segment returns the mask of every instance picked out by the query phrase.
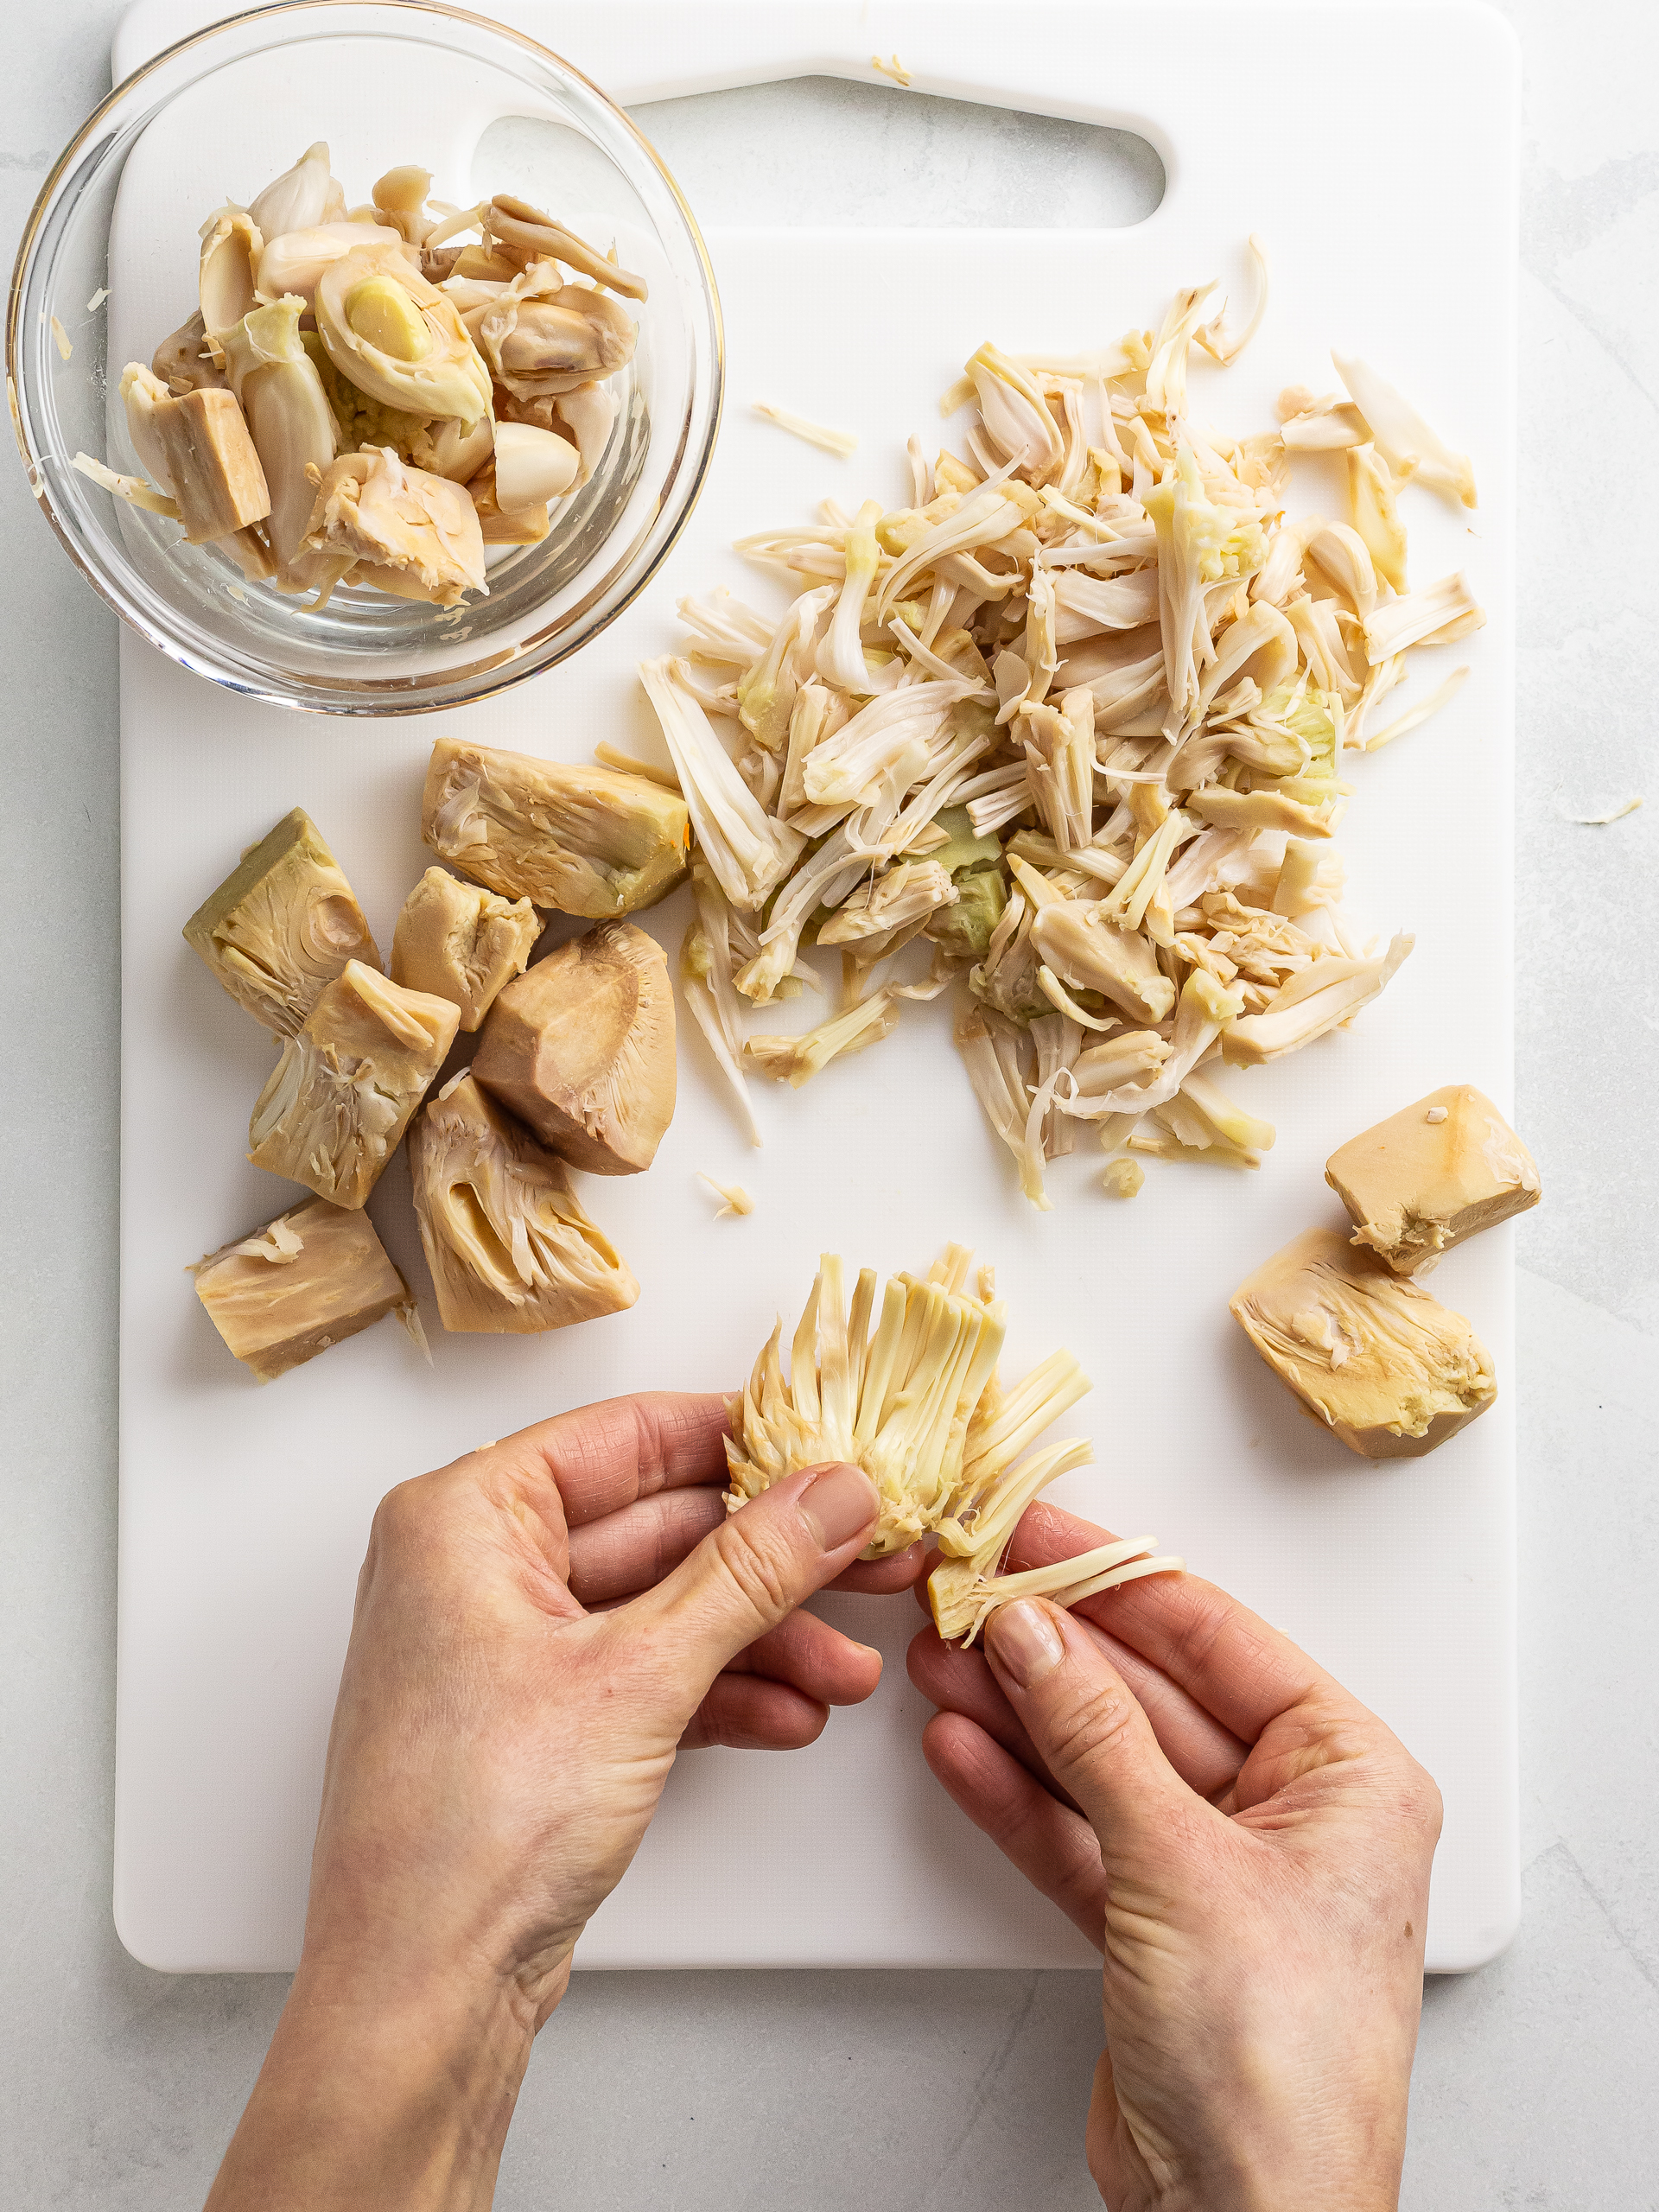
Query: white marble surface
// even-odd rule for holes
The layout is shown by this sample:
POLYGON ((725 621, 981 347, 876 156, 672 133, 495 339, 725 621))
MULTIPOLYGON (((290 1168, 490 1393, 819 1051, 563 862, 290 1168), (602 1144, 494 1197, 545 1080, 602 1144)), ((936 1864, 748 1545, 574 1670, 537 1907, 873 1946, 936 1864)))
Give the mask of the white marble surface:
MULTIPOLYGON (((1659 1059, 1653 964, 1659 800, 1652 753, 1644 503, 1659 468, 1659 138, 1651 92, 1659 41, 1637 0, 1514 0, 1528 73, 1522 302, 1523 528, 1519 804, 1521 1039, 1517 1119, 1542 1162, 1548 1203, 1522 1224, 1522 1657, 1527 1919, 1513 1951, 1484 1973, 1428 1990, 1404 2202, 1414 2211, 1620 2212, 1651 2202, 1659 2151, 1659 1730, 1651 1688, 1659 1657, 1659 1521, 1649 1414, 1659 1326, 1659 1210, 1647 1140, 1659 1059), (1649 808, 1606 830, 1567 821, 1647 790, 1649 808)), ((16 468, 0 464, 6 616, 4 942, 9 1079, 0 1094, 6 1192, 0 1391, 5 1411, 0 1545, 0 2203, 150 2212, 199 2201, 262 2053, 285 1986, 276 1978, 166 1980, 134 1965, 116 1943, 109 1916, 114 1510, 116 628, 38 523, 16 468)), ((1099 2027, 1086 1975, 720 1974, 581 1979, 538 2047, 504 2167, 499 2204, 818 2212, 873 2205, 1084 2207, 1095 2200, 1078 2150, 1099 2027)), ((1120 217, 1147 203, 1147 175, 1103 162, 1082 134, 994 118, 990 149, 947 111, 915 131, 896 104, 831 93, 842 149, 901 162, 918 210, 973 219, 988 151, 1008 220, 1036 220, 1050 179, 1071 220, 1120 217)), ((801 92, 764 90, 645 118, 699 204, 788 205, 855 219, 875 205, 874 166, 803 156, 801 92)), ((52 157, 104 87, 115 0, 61 0, 11 17, 0 105, 0 227, 12 238, 52 157)))

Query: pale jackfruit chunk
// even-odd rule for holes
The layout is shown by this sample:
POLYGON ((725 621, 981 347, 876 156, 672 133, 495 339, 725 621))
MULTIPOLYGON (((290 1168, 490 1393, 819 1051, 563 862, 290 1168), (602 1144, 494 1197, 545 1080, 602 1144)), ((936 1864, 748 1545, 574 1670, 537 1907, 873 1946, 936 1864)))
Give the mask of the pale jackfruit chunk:
POLYGON ((377 1322, 392 1310, 412 1314, 415 1302, 365 1215, 315 1199, 201 1260, 194 1269, 197 1294, 226 1345, 261 1381, 269 1381, 377 1322))
POLYGON ((464 1033, 476 1032, 502 988, 525 969, 542 925, 529 900, 511 903, 476 886, 461 882, 443 869, 429 868, 404 903, 395 929, 389 973, 399 987, 452 1000, 460 1009, 460 1028, 464 1033))
POLYGON ((675 1015, 665 955, 652 938, 632 924, 606 924, 571 941, 535 964, 501 992, 486 1021, 472 1070, 478 1081, 556 1153, 589 1173, 614 1175, 639 1173, 649 1166, 673 1114, 676 1095, 675 1015))
POLYGON ((296 808, 244 855, 238 865, 184 925, 183 936, 228 993, 264 1026, 289 1037, 304 1024, 323 989, 354 959, 377 969, 381 960, 362 910, 327 844, 304 810, 296 808))
POLYGON ((1252 1274, 1235 1294, 1230 1307, 1262 1357, 1311 1413, 1361 1458, 1421 1457, 1491 1407, 1497 1392, 1491 1358, 1464 1318, 1448 1310, 1414 1282, 1397 1277, 1373 1252, 1356 1248, 1335 1230, 1313 1229, 1300 1236, 1252 1274))
POLYGON ((444 607, 457 605, 465 591, 486 592, 483 543, 477 512, 464 486, 427 471, 407 466, 389 448, 374 448, 364 453, 341 454, 321 476, 302 545, 307 551, 346 556, 365 566, 356 581, 370 581, 380 588, 444 607))
POLYGON ((156 402, 149 417, 189 543, 200 543, 226 537, 264 518, 270 512, 270 499, 264 474, 240 407, 228 390, 198 389, 156 402))
POLYGON ((454 1039, 460 1010, 446 999, 404 989, 354 960, 322 992, 302 1028, 288 1040, 250 1118, 250 1162, 304 1184, 336 1205, 353 1210, 363 1206, 454 1039))
POLYGON ((416 1121, 410 1134, 410 1161, 416 1215, 444 1327, 454 1332, 538 1332, 623 1310, 635 1303, 639 1288, 629 1268, 578 1205, 564 1166, 491 1101, 468 1073, 449 1084, 416 1121))
POLYGON ((506 899, 528 898, 539 906, 595 918, 620 917, 653 905, 685 876, 690 821, 683 797, 645 778, 594 766, 573 766, 443 739, 435 744, 423 795, 422 836, 437 855, 506 899))
POLYGON ((1427 1273, 1441 1254, 1473 1235, 1540 1203, 1541 1182, 1530 1154, 1495 1106, 1471 1085, 1455 1085, 1433 1093, 1341 1146, 1326 1164, 1325 1180, 1342 1200, 1356 1226, 1355 1243, 1372 1248, 1398 1275, 1427 1273))

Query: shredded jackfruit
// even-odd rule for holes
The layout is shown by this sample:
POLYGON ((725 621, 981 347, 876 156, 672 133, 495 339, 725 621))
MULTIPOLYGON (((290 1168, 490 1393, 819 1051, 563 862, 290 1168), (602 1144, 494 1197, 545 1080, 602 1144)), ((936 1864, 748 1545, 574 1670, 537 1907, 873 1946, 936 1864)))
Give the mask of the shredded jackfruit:
POLYGON ((1082 1118, 1117 1144, 1196 1161, 1255 1165, 1274 1132, 1209 1083, 1215 1066, 1274 1058, 1339 1028, 1390 980, 1413 943, 1406 931, 1380 941, 1344 912, 1335 837, 1355 792, 1352 760, 1415 729, 1452 696, 1463 671, 1390 721, 1379 710, 1417 647, 1465 637, 1485 620, 1461 575, 1409 591, 1401 501, 1417 486, 1472 504, 1472 467, 1363 362, 1335 356, 1346 392, 1286 387, 1274 429, 1238 436, 1212 427, 1191 397, 1198 353, 1224 365, 1262 327, 1268 290, 1265 250, 1252 238, 1253 304, 1236 323, 1207 284, 1179 292, 1160 325, 1079 355, 1016 354, 982 344, 941 403, 968 424, 957 449, 907 448, 906 503, 825 501, 810 520, 743 538, 737 548, 797 594, 779 614, 718 593, 683 602, 688 658, 643 670, 725 914, 719 928, 701 918, 682 963, 688 1002, 734 1088, 746 1064, 799 1082, 829 1055, 885 1036, 906 1001, 960 989, 956 1033, 971 1084, 1032 1204, 1047 1205, 1044 1172, 1082 1118), (813 948, 842 953, 842 1007, 804 1036, 742 1038, 746 1007, 767 1008, 810 976, 813 948), (1347 513, 1291 516, 1287 493, 1298 453, 1343 453, 1347 513))

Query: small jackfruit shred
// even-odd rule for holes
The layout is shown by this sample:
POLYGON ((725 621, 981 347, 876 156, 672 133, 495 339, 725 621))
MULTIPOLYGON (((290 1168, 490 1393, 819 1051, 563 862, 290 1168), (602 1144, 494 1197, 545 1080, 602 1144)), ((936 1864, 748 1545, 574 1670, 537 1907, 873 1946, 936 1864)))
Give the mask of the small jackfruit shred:
POLYGON ((881 1510, 864 1559, 890 1557, 926 1537, 941 1554, 928 1583, 930 1605, 941 1637, 971 1643, 992 1611, 1014 1599, 1040 1594, 1064 1606, 1147 1574, 1184 1571, 1182 1558, 1156 1554, 1154 1535, 1122 1541, 1048 1567, 1007 1576, 997 1573, 1020 1517, 1052 1480, 1092 1459, 1086 1440, 1038 1443, 1045 1430, 1091 1388, 1072 1353, 1056 1351, 1009 1389, 996 1374, 1008 1316, 985 1266, 969 1289, 970 1251, 952 1244, 924 1277, 903 1273, 888 1280, 878 1302, 875 1271, 860 1271, 849 1305, 842 1260, 825 1254, 791 1344, 789 1376, 783 1375, 781 1318, 756 1361, 747 1390, 728 1404, 729 1512, 800 1469, 832 1460, 858 1465, 876 1485, 881 1510))
POLYGON ((716 1211, 715 1218, 748 1216, 754 1211, 754 1200, 748 1192, 740 1184, 722 1182, 708 1171, 696 1171, 698 1179, 706 1184, 723 1201, 716 1211))
POLYGON ((753 411, 806 442, 845 458, 855 450, 858 442, 856 435, 821 424, 795 412, 763 401, 753 402, 753 411))
POLYGON ((797 594, 779 616, 720 591, 681 601, 683 650, 641 668, 694 828, 696 914, 682 955, 683 991, 756 1141, 746 1077, 755 1069, 795 1085, 891 1033, 906 1001, 955 995, 955 1033, 971 1085, 1031 1204, 1046 1208, 1044 1168, 1090 1122, 1107 1148, 1254 1168, 1275 1132, 1220 1088, 1218 1071, 1281 1058, 1344 1027, 1385 988, 1414 945, 1408 932, 1376 937, 1345 910, 1335 836, 1354 791, 1350 762, 1417 728, 1452 698, 1463 668, 1389 723, 1376 713, 1417 650, 1462 639, 1485 620, 1462 574, 1410 586, 1400 498, 1412 486, 1462 509, 1475 503, 1472 468, 1363 360, 1332 354, 1342 391, 1284 390, 1274 427, 1236 435, 1198 412, 1188 375, 1198 352, 1225 366, 1259 329, 1268 302, 1267 256, 1252 238, 1253 305, 1234 325, 1212 283, 1179 292, 1161 321, 1087 354, 1016 356, 982 345, 942 404, 965 416, 957 448, 909 444, 906 498, 823 502, 814 519, 745 537, 735 549, 797 594), (809 953, 840 951, 839 993, 803 1033, 744 1035, 749 1012, 825 985, 809 953), (1292 464, 1305 452, 1341 452, 1348 475, 1346 514, 1291 514, 1292 464))

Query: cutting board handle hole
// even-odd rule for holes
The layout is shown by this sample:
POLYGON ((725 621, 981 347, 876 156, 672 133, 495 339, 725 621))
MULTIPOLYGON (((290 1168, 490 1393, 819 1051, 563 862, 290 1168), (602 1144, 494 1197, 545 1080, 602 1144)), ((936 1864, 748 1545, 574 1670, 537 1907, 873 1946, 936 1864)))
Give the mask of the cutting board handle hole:
MULTIPOLYGON (((652 102, 632 110, 634 121, 656 147, 703 226, 747 227, 773 223, 779 204, 797 204, 803 177, 809 183, 817 227, 1116 229, 1135 226, 1155 213, 1165 194, 1165 165, 1151 143, 1134 131, 872 82, 814 75, 652 102), (772 189, 787 178, 789 194, 772 189)), ((559 126, 516 117, 493 124, 478 149, 476 175, 548 171, 549 206, 575 206, 568 165, 583 152, 559 126)))

